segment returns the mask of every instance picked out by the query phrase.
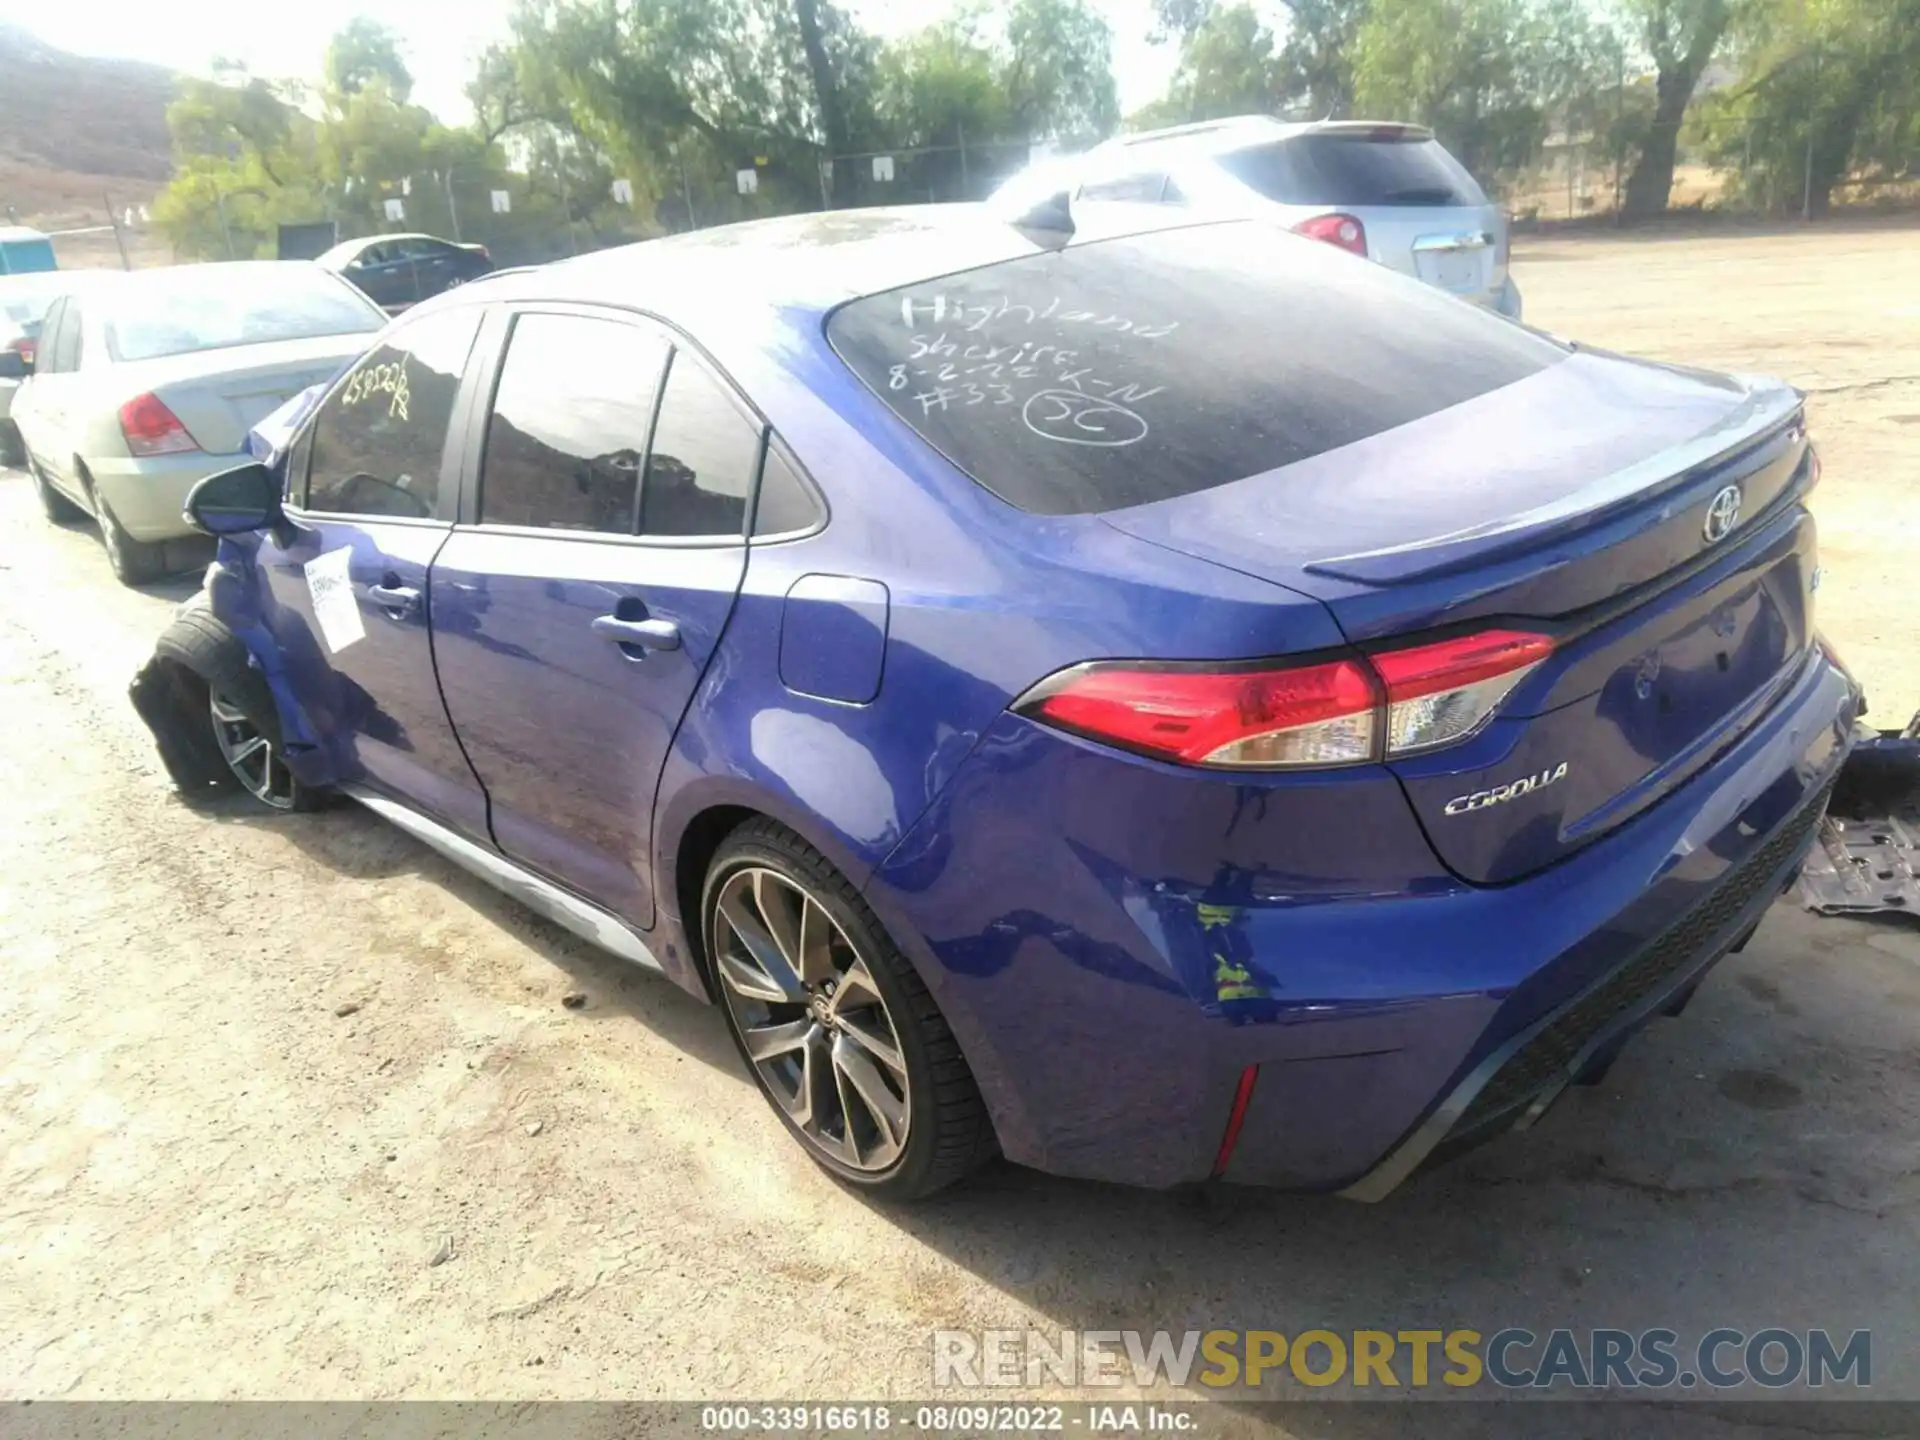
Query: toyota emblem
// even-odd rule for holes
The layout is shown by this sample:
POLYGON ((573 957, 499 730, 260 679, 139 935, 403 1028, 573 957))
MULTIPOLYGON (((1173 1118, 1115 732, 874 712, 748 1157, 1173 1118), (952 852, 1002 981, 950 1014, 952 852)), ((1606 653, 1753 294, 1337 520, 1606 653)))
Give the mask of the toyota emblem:
POLYGON ((1703 535, 1706 543, 1712 544, 1724 539, 1737 523, 1742 504, 1742 493, 1739 485, 1727 485, 1715 494, 1707 507, 1703 527, 1703 535))

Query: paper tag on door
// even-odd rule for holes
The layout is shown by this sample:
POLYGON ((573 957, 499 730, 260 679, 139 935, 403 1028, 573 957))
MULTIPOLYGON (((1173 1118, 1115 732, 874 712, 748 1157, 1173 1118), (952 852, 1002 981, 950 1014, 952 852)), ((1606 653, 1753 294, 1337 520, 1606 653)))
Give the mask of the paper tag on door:
POLYGON ((351 547, 342 547, 325 553, 306 563, 304 570, 313 610, 329 653, 337 653, 365 637, 365 631, 358 604, 352 589, 349 569, 351 558, 351 547))

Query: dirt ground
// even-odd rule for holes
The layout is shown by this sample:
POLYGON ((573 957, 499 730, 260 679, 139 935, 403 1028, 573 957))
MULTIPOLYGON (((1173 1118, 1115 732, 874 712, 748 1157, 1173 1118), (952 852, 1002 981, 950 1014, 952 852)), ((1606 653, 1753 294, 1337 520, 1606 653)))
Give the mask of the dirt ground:
MULTIPOLYGON (((1536 1128, 1415 1181, 1380 1207, 1253 1192, 1183 1197, 1064 1182, 1002 1166, 933 1205, 895 1213, 857 1202, 814 1171, 740 1075, 718 1013, 593 953, 353 807, 305 818, 191 813, 174 802, 124 689, 184 585, 136 594, 113 583, 93 532, 42 523, 24 476, 0 475, 0 995, 0 1396, 27 1397, 926 1398, 934 1327, 1335 1329, 1528 1325, 1873 1329, 1875 1394, 1920 1398, 1920 930, 1815 919, 1783 903, 1678 1020, 1655 1022, 1599 1087, 1576 1091, 1536 1128)), ((1920 526, 1920 233, 1865 229, 1829 233, 1538 242, 1516 261, 1532 320, 1601 345, 1784 375, 1809 389, 1827 468, 1821 495, 1827 628, 1891 714, 1920 704, 1912 583, 1920 526)), ((1360 1434, 1359 1416, 1316 1418, 1314 1434, 1360 1434)))

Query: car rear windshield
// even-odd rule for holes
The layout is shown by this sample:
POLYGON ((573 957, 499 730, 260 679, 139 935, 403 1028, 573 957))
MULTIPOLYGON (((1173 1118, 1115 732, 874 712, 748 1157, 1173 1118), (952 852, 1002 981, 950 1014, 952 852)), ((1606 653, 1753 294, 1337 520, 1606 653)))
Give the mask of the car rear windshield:
POLYGON ((31 276, 0 278, 0 321, 10 322, 21 329, 38 325, 55 299, 75 286, 68 276, 55 272, 31 276))
POLYGON ((1381 267, 1257 221, 1174 229, 1043 253, 864 297, 836 310, 827 329, 834 350, 901 419, 986 489, 1024 510, 1051 515, 1099 512, 1167 499, 1272 470, 1412 421, 1536 374, 1568 353, 1550 340, 1381 267))
POLYGON ((1375 132, 1316 132, 1220 155, 1218 164, 1260 194, 1280 203, 1347 206, 1481 206, 1487 198, 1472 177, 1437 141, 1408 132, 1385 129, 1375 132))
POLYGON ((119 361, 137 361, 226 347, 375 331, 386 318, 339 279, 318 268, 296 263, 263 263, 258 265, 187 267, 136 277, 113 291, 105 332, 110 353, 119 361))

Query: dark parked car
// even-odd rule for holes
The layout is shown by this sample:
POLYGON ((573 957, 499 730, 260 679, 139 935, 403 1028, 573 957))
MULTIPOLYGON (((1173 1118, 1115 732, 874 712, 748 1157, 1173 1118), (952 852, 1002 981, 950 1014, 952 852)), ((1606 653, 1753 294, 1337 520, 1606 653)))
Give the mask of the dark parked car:
POLYGON ((850 1184, 905 1197, 946 1185, 994 1150, 1049 1171, 1162 1186, 1212 1177, 1380 1197, 1429 1158, 1530 1121, 1747 938, 1801 863, 1847 750, 1858 697, 1813 630, 1815 458, 1793 388, 1572 348, 1326 245, 1250 220, 1039 240, 977 207, 920 207, 755 221, 494 277, 402 316, 308 414, 290 408, 259 463, 201 482, 189 510, 222 543, 206 596, 162 643, 178 724, 213 778, 288 811, 343 792, 595 942, 720 1005, 756 1083, 809 1155, 850 1184))
POLYGON ((317 257, 317 262, 342 275, 380 305, 391 310, 401 309, 491 272, 494 266, 484 245, 461 244, 422 234, 392 234, 363 237, 338 244, 317 257))

